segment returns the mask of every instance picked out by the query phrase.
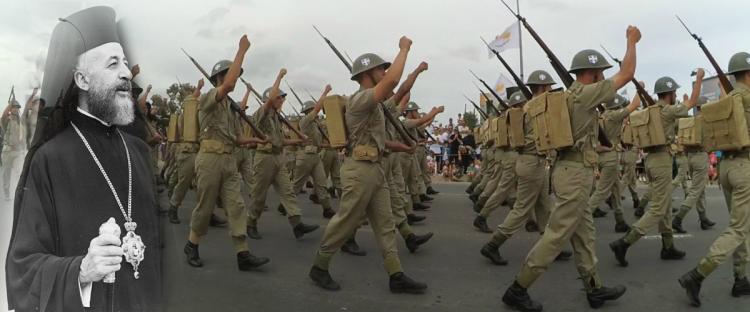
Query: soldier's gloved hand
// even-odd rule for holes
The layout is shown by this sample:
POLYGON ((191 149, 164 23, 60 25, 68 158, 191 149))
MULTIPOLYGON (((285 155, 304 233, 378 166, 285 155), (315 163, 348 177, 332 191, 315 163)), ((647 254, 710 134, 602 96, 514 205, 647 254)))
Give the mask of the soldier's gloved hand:
POLYGON ((120 238, 112 234, 101 234, 90 241, 90 245, 87 253, 81 263, 79 275, 79 282, 83 284, 101 281, 107 274, 119 271, 121 267, 123 252, 120 238))

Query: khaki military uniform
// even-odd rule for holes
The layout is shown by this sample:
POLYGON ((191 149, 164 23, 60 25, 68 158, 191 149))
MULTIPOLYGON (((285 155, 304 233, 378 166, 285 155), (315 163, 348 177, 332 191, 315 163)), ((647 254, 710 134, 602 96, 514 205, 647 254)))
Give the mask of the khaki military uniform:
POLYGON ((361 224, 363 218, 367 217, 374 232, 378 245, 381 250, 385 269, 391 275, 402 271, 395 241, 395 227, 385 169, 383 153, 385 149, 386 130, 383 112, 373 98, 374 88, 360 90, 351 96, 348 102, 345 115, 347 128, 354 139, 341 168, 341 175, 343 191, 339 210, 329 223, 326 229, 314 263, 316 267, 327 271, 332 257, 361 224))
POLYGON ((638 149, 632 146, 623 146, 623 150, 621 153, 621 162, 622 170, 621 189, 626 189, 630 192, 631 198, 635 200, 639 198, 636 188, 637 184, 636 170, 636 166, 639 156, 638 149))
MULTIPOLYGON (((237 165, 242 179, 248 191, 251 192, 253 188, 253 168, 255 149, 250 147, 238 146, 235 152, 235 156, 237 159, 237 165)), ((243 120, 238 118, 236 121, 236 125, 238 136, 249 138, 252 134, 252 131, 249 125, 243 120)), ((251 116, 247 117, 251 119, 251 116)))
POLYGON ((3 187, 6 198, 10 198, 10 186, 12 173, 16 160, 22 156, 24 147, 20 121, 17 116, 3 116, 2 120, 3 132, 3 141, 2 160, 3 170, 2 179, 3 187))
MULTIPOLYGON (((482 166, 480 170, 480 174, 473 179, 476 181, 476 185, 472 189, 472 195, 478 197, 482 194, 489 183, 493 179, 493 175, 498 175, 501 173, 499 172, 495 172, 497 165, 495 159, 495 155, 499 152, 495 146, 491 143, 486 143, 482 151, 482 166)), ((497 176, 494 178, 498 178, 497 176)))
POLYGON ((513 207, 504 220, 493 233, 492 242, 499 246, 524 226, 528 219, 534 216, 542 232, 547 223, 552 206, 552 201, 549 194, 549 184, 546 155, 538 153, 535 144, 535 136, 530 117, 524 113, 524 145, 517 150, 519 154, 515 163, 515 174, 517 178, 517 192, 518 196, 513 207))
POLYGON ((705 205, 706 205, 705 188, 708 183, 708 173, 709 159, 708 154, 699 147, 685 147, 686 150, 688 171, 691 178, 691 182, 690 186, 687 190, 685 199, 682 203, 680 208, 675 217, 682 220, 691 209, 696 208, 701 220, 707 220, 705 205))
MULTIPOLYGON (((321 150, 320 155, 322 162, 323 167, 326 177, 330 179, 329 187, 332 187, 337 190, 341 191, 340 170, 341 162, 339 158, 339 149, 331 147, 326 147, 321 150)), ((327 131, 327 126, 324 119, 320 124, 324 131, 327 131)))
POLYGON ((689 172, 689 166, 687 154, 683 151, 680 151, 674 156, 678 171, 677 170, 677 175, 673 178, 672 183, 673 189, 677 187, 682 187, 686 197, 689 189, 687 185, 689 172))
POLYGON ((217 89, 213 88, 202 96, 199 105, 198 117, 201 131, 199 135, 200 145, 198 153, 195 158, 195 164, 197 203, 191 218, 191 230, 200 236, 206 235, 210 220, 217 200, 220 199, 227 213, 230 233, 236 252, 247 251, 247 246, 245 242, 246 226, 240 188, 240 178, 234 153, 236 141, 236 133, 233 127, 235 116, 230 108, 228 99, 224 99, 220 102, 215 101, 217 89))
MULTIPOLYGON (((731 253, 733 260, 733 269, 735 277, 741 278, 746 276, 746 267, 750 257, 748 253, 750 245, 750 153, 747 148, 737 152, 724 152, 719 166, 719 180, 729 212, 729 225, 712 244, 707 254, 700 262, 697 269, 701 275, 707 276, 711 273, 720 265, 725 262, 731 253)), ((745 117, 750 125, 750 87, 738 81, 735 85, 735 89, 727 96, 741 96, 745 112, 745 117)))
MULTIPOLYGON (((401 166, 406 187, 406 192, 407 196, 404 200, 408 203, 406 208, 408 213, 412 213, 412 204, 421 202, 419 195, 425 193, 421 169, 417 157, 419 157, 417 151, 413 154, 405 153, 399 153, 401 158, 401 166)), ((417 129, 418 124, 413 120, 408 119, 403 121, 404 129, 410 133, 414 138, 418 138, 417 129)), ((418 146, 417 150, 421 149, 418 146)))
MULTIPOLYGON (((671 224, 671 204, 673 187, 672 182, 672 157, 669 144, 644 149, 648 154, 645 160, 646 170, 650 180, 650 206, 644 215, 633 225, 631 230, 623 240, 628 244, 633 244, 646 234, 648 230, 657 225, 662 236, 663 249, 673 248, 673 230, 671 224)), ((661 106, 661 116, 665 135, 669 143, 675 140, 676 123, 677 119, 687 115, 687 107, 683 104, 669 105, 660 100, 655 104, 661 106)))
POLYGON ((323 164, 319 155, 322 139, 316 121, 317 117, 311 111, 300 120, 299 124, 301 132, 310 139, 309 143, 298 150, 296 158, 296 164, 293 181, 294 189, 294 194, 298 194, 309 177, 313 177, 314 191, 317 195, 320 202, 324 209, 331 209, 330 196, 326 188, 327 184, 325 172, 323 168, 323 164))
POLYGON ((258 145, 253 161, 251 199, 253 203, 248 218, 248 227, 257 227, 257 223, 264 209, 268 189, 272 184, 279 197, 280 201, 286 211, 290 223, 293 227, 301 222, 301 214, 294 191, 287 163, 282 156, 283 148, 283 133, 281 127, 281 121, 274 110, 266 110, 265 106, 261 106, 253 116, 256 125, 267 137, 269 143, 258 145))
POLYGON ((600 152, 598 156, 599 178, 597 181, 595 190, 588 202, 589 210, 593 211, 599 207, 608 198, 612 198, 611 204, 612 208, 615 212, 615 219, 617 223, 625 223, 621 202, 619 185, 619 168, 620 156, 615 147, 619 146, 621 140, 623 121, 630 113, 626 107, 614 110, 606 110, 602 115, 603 130, 614 147, 608 151, 600 152))
POLYGON ((587 203, 594 179, 594 167, 597 163, 595 149, 598 142, 597 137, 598 117, 597 106, 612 99, 615 94, 615 89, 611 80, 605 80, 592 84, 584 85, 575 81, 568 90, 568 102, 574 146, 559 151, 552 173, 552 181, 557 200, 544 233, 531 250, 521 271, 516 278, 517 283, 527 289, 541 275, 560 253, 566 240, 573 246, 576 265, 586 290, 600 288, 601 284, 596 268, 597 260, 595 249, 595 228, 591 211, 587 203))
POLYGON ((193 182, 195 175, 195 159, 200 147, 198 143, 185 141, 183 136, 184 122, 184 114, 178 115, 177 137, 177 142, 172 143, 174 161, 172 163, 172 175, 170 175, 170 180, 176 179, 170 200, 170 206, 179 208, 190 186, 193 182))
POLYGON ((488 198, 483 200, 484 192, 480 197, 477 205, 483 205, 479 215, 487 219, 491 213, 502 205, 508 199, 511 203, 515 193, 517 184, 516 166, 516 162, 518 158, 518 152, 509 148, 505 148, 501 153, 501 157, 498 162, 501 168, 500 179, 495 190, 491 194, 488 198))

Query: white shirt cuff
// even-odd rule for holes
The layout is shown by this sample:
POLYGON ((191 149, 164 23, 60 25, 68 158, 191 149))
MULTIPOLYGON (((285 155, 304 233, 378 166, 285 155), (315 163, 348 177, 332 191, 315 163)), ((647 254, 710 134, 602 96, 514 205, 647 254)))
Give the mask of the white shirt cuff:
POLYGON ((90 307, 91 294, 92 288, 92 283, 81 283, 79 277, 79 291, 83 307, 88 308, 90 307))

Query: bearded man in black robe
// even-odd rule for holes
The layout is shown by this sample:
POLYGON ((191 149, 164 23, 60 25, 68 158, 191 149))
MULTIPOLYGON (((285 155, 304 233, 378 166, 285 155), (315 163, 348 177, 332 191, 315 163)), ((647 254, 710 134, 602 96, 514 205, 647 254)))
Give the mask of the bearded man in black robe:
POLYGON ((95 7, 78 12, 60 21, 52 35, 41 96, 49 106, 41 113, 36 136, 26 161, 16 194, 13 234, 6 264, 9 307, 18 311, 158 311, 162 309, 162 283, 158 217, 154 200, 152 174, 147 147, 144 142, 120 130, 120 126, 131 123, 134 117, 130 70, 117 34, 114 11, 107 7, 95 7), (116 224, 104 225, 111 217, 116 224))

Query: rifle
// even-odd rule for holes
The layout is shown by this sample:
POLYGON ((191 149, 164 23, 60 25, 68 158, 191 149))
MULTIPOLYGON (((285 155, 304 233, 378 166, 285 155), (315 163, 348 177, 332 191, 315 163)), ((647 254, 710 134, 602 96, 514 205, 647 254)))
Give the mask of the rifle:
POLYGON ((463 96, 477 109, 485 120, 489 119, 488 118, 488 116, 477 104, 464 94, 463 96))
POLYGON ((703 42, 702 39, 695 34, 691 32, 684 22, 681 19, 677 14, 676 17, 690 35, 698 42, 699 46, 702 50, 706 56, 716 72, 720 82, 726 93, 732 92, 734 88, 728 78, 712 55, 703 42))
MULTIPOLYGON (((227 99, 229 100, 231 109, 240 116, 240 118, 246 122, 252 129, 256 136, 262 140, 266 140, 266 137, 255 124, 252 123, 241 109, 237 103, 227 95, 227 99)), ((216 87, 215 83, 210 79, 210 75, 198 64, 198 62, 183 49, 181 49, 184 53, 203 75, 214 87, 216 87)))
MULTIPOLYGON (((295 128, 289 122, 285 116, 283 115, 278 111, 276 111, 276 114, 280 121, 283 123, 297 135, 300 139, 305 138, 305 136, 295 128)), ((262 98, 257 92, 254 88, 250 87, 251 92, 259 99, 262 98)), ((247 86, 251 86, 244 78, 240 77, 240 80, 247 86)), ((262 107, 264 105, 259 101, 260 106, 262 107)), ((294 107, 291 108, 294 110, 294 107)), ((243 115, 244 117, 244 114, 240 114, 243 115)))
POLYGON ((528 87, 518 75, 514 72, 510 66, 502 57, 499 52, 498 52, 490 46, 484 38, 480 37, 480 38, 484 43, 492 52, 496 57, 503 65, 513 78, 520 90, 524 95, 527 99, 531 99, 534 96, 528 87))
MULTIPOLYGON (((638 94, 642 102, 648 106, 651 106, 655 104, 654 100, 637 80, 636 78, 632 78, 631 81, 636 88, 638 94)), ((622 61, 610 54, 608 50, 602 45, 599 45, 611 59, 621 66, 622 61)))
MULTIPOLYGON (((285 81, 285 82, 293 95, 303 110, 304 108, 304 104, 291 86, 290 84, 285 81)), ((317 122, 313 121, 320 133, 325 140, 330 142, 329 138, 328 137, 317 122)), ((313 99, 313 101, 317 103, 318 102, 313 99)))
POLYGON ((574 79, 551 50, 529 24, 524 17, 514 11, 506 4, 504 0, 500 0, 505 7, 522 23, 524 27, 529 33, 532 37, 539 45, 545 53, 550 61, 553 68, 562 81, 566 88, 570 87, 574 81, 574 79))
MULTIPOLYGON (((382 102, 379 103, 384 115, 388 121, 397 131, 402 139, 406 142, 417 142, 416 138, 413 137, 404 129, 402 124, 394 117, 390 113, 382 102)), ((351 65, 344 57, 328 38, 326 38, 313 24, 313 27, 316 31, 324 40, 329 46, 336 55, 348 69, 349 73, 353 70, 351 65)))
POLYGON ((8 103, 10 103, 12 99, 16 98, 15 97, 14 89, 14 85, 12 85, 11 91, 9 95, 8 103))
MULTIPOLYGON (((508 109, 509 107, 495 91, 482 79, 477 76, 473 71, 469 70, 470 73, 478 80, 482 83, 487 90, 489 90, 492 95, 497 99, 499 103, 504 109, 508 109)), ((490 105, 497 114, 498 115, 500 115, 500 111, 493 105, 490 105)))

